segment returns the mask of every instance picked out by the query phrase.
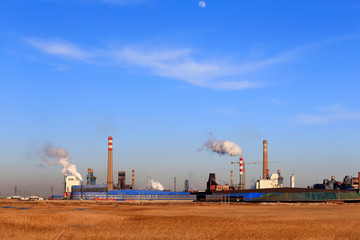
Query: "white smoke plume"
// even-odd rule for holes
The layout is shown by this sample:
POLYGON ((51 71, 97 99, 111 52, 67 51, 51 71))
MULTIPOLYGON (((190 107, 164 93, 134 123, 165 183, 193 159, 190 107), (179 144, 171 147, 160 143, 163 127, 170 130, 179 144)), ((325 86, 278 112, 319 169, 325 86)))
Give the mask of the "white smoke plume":
POLYGON ((157 182, 150 178, 149 177, 148 184, 147 188, 152 190, 156 190, 163 191, 164 189, 163 185, 161 183, 157 182))
POLYGON ((70 157, 66 149, 64 149, 60 147, 57 148, 52 145, 51 142, 46 142, 43 147, 41 151, 42 155, 42 160, 43 162, 48 164, 49 165, 62 165, 63 167, 64 168, 60 171, 64 174, 66 174, 70 173, 75 176, 81 181, 83 181, 82 177, 81 177, 80 173, 77 172, 76 165, 70 163, 70 157))
POLYGON ((242 156, 242 151, 240 147, 241 146, 239 146, 233 142, 229 141, 221 141, 214 138, 210 132, 210 138, 203 144, 202 148, 199 149, 199 151, 203 150, 204 148, 209 151, 211 151, 217 153, 221 155, 236 156, 242 156))

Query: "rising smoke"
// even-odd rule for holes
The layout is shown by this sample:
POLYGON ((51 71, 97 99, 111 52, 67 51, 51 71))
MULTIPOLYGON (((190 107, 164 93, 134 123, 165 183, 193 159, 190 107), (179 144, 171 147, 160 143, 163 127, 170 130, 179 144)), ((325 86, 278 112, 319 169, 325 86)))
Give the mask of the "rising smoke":
POLYGON ((81 177, 80 173, 77 172, 76 165, 70 163, 70 158, 68 153, 66 149, 61 148, 61 147, 57 148, 52 145, 51 142, 46 142, 43 147, 41 151, 42 156, 42 160, 43 162, 48 164, 49 165, 62 165, 63 167, 64 168, 60 171, 64 174, 66 174, 70 173, 75 176, 81 181, 83 181, 82 177, 81 177))
POLYGON ((150 178, 148 180, 148 184, 147 188, 152 190, 156 190, 163 191, 164 189, 163 185, 161 183, 157 182, 150 178))
POLYGON ((242 151, 240 147, 241 146, 239 146, 233 142, 229 141, 221 141, 214 138, 210 132, 210 138, 203 144, 202 148, 199 149, 199 151, 203 150, 204 148, 209 151, 211 151, 217 153, 221 155, 236 156, 242 156, 242 151))

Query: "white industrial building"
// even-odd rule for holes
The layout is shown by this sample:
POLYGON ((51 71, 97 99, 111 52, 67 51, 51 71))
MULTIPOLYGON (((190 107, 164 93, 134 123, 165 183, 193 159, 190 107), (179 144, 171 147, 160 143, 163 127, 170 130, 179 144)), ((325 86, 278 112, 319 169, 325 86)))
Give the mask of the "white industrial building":
POLYGON ((260 189, 275 188, 282 188, 283 186, 283 177, 279 176, 278 172, 273 174, 272 173, 269 179, 261 179, 257 180, 256 185, 256 189, 260 189))
POLYGON ((64 196, 70 196, 72 186, 79 185, 81 185, 81 181, 74 176, 69 176, 65 175, 65 187, 64 196))
MULTIPOLYGON (((282 188, 284 187, 283 182, 283 178, 280 174, 276 173, 273 174, 272 173, 269 179, 261 179, 257 180, 256 185, 256 189, 261 189, 278 188, 282 188)), ((293 173, 292 176, 290 178, 290 188, 295 188, 295 177, 293 173)))

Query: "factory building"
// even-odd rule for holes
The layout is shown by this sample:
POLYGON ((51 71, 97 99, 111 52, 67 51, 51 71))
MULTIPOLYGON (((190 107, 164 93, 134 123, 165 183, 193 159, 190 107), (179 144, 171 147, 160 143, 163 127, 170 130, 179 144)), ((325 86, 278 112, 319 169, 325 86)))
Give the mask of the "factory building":
POLYGON ((118 183, 114 186, 113 175, 113 139, 110 135, 108 138, 108 162, 107 181, 107 185, 95 185, 95 180, 91 183, 91 179, 96 179, 93 175, 93 169, 88 170, 88 181, 90 184, 83 186, 80 181, 75 181, 75 177, 69 178, 66 182, 68 187, 72 192, 71 199, 76 200, 94 200, 117 201, 149 200, 157 200, 196 201, 196 196, 188 192, 151 191, 145 190, 135 190, 135 171, 132 169, 132 185, 126 185, 126 171, 118 171, 118 183))
POLYGON ((210 173, 209 175, 209 179, 207 183, 207 190, 208 192, 213 191, 217 190, 216 189, 216 185, 219 185, 216 182, 216 180, 215 173, 210 173))
POLYGON ((89 168, 88 167, 87 181, 87 185, 95 185, 96 183, 96 178, 93 174, 93 169, 89 168))
MULTIPOLYGON (((280 169, 279 171, 278 169, 277 173, 273 174, 267 179, 261 179, 257 180, 256 185, 256 189, 260 189, 275 188, 282 188, 284 187, 283 182, 283 178, 281 175, 280 169)), ((266 173, 267 176, 270 174, 266 173)))
POLYGON ((272 173, 269 179, 261 179, 257 180, 256 185, 256 189, 260 189, 275 188, 279 188, 283 187, 283 184, 280 184, 279 181, 279 174, 275 173, 273 175, 272 173))
POLYGON ((124 171, 118 171, 118 189, 126 189, 126 172, 124 171))
POLYGON ((71 176, 65 175, 64 182, 64 197, 69 197, 71 196, 72 188, 73 186, 77 186, 81 185, 81 181, 74 176, 71 176))
POLYGON ((360 172, 357 178, 346 176, 342 183, 333 181, 325 181, 323 185, 318 187, 323 189, 299 188, 295 188, 295 177, 293 173, 290 179, 290 188, 284 188, 284 180, 279 169, 275 174, 269 174, 268 164, 267 151, 267 141, 263 140, 263 167, 262 178, 257 181, 256 185, 256 189, 245 189, 245 165, 242 158, 235 164, 239 164, 240 175, 244 175, 239 184, 239 188, 233 187, 233 172, 230 172, 230 181, 231 185, 220 185, 217 183, 215 173, 210 173, 207 185, 207 191, 191 191, 188 180, 185 181, 185 192, 167 191, 159 191, 135 190, 135 177, 134 170, 132 170, 132 185, 126 185, 126 171, 118 171, 118 183, 114 185, 113 176, 113 144, 113 137, 108 137, 108 169, 107 184, 101 185, 96 185, 96 178, 93 174, 93 170, 89 168, 87 178, 87 185, 83 186, 81 182, 73 176, 65 176, 65 196, 71 196, 71 199, 78 200, 124 201, 145 200, 186 201, 250 201, 254 202, 297 201, 360 201, 360 195, 353 186, 359 186, 360 172), (328 189, 331 184, 335 189, 328 189), (349 190, 347 191, 338 191, 340 190, 349 190))
POLYGON ((207 183, 207 192, 218 191, 228 191, 232 189, 228 184, 224 185, 221 185, 217 184, 216 180, 215 173, 210 173, 209 175, 209 179, 207 183))

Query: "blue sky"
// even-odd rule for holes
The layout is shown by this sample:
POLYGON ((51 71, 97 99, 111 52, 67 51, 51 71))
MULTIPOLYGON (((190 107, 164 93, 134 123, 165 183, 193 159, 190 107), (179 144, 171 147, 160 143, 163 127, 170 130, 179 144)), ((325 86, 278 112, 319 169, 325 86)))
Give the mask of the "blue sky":
MULTIPOLYGON (((2 196, 12 193, 15 184, 19 189, 41 194, 49 193, 52 185, 57 193, 62 191, 63 177, 58 166, 37 167, 41 159, 39 152, 45 142, 67 149, 79 172, 85 177, 88 167, 93 168, 99 184, 106 182, 107 136, 114 136, 114 170, 127 170, 127 180, 130 181, 131 169, 136 169, 136 186, 145 187, 148 176, 160 182, 168 189, 173 188, 173 177, 177 177, 178 189, 182 189, 186 178, 190 178, 199 189, 205 188, 209 172, 215 172, 220 183, 229 182, 230 169, 237 172, 237 166, 229 164, 237 158, 196 151, 208 138, 211 131, 218 140, 231 140, 241 146, 245 161, 262 161, 262 139, 268 139, 269 161, 280 161, 269 166, 272 173, 281 168, 287 184, 289 175, 295 173, 297 186, 306 187, 334 175, 340 180, 346 175, 356 175, 360 169, 359 130, 360 110, 358 93, 360 72, 360 5, 358 1, 270 1, 206 0, 206 7, 200 7, 197 0, 36 0, 30 1, 16 0, 3 2, 0 8, 0 164, 0 190, 2 196)), ((261 165, 247 165, 247 185, 261 176, 261 165)))

